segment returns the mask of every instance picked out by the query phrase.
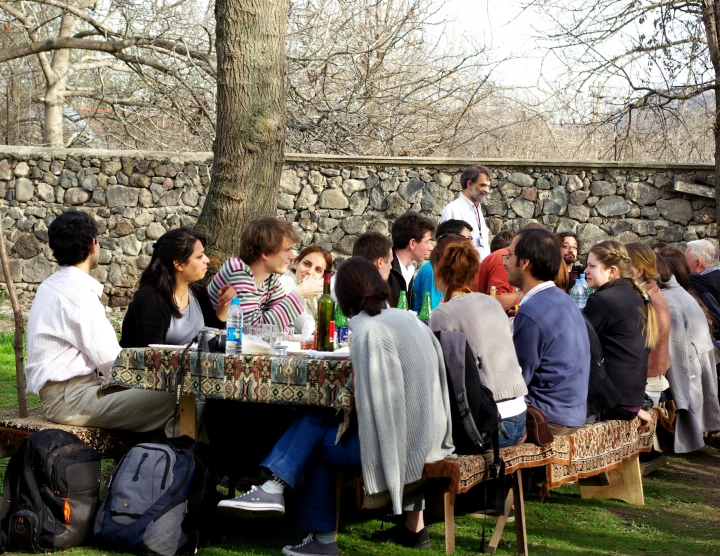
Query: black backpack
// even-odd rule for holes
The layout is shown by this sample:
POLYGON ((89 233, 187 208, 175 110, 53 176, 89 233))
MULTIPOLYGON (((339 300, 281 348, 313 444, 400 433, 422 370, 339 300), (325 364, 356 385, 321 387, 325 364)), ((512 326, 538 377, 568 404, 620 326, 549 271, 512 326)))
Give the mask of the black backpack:
POLYGON ((593 326, 586 316, 583 314, 589 339, 591 359, 590 362, 590 368, 587 403, 587 416, 596 415, 614 407, 620 403, 620 395, 615 385, 607 374, 604 363, 604 357, 601 342, 593 326))
POLYGON ((453 431, 453 439, 457 453, 463 455, 484 453, 492 449, 493 445, 497 445, 500 417, 492 393, 482 382, 480 371, 482 364, 481 356, 475 358, 464 333, 449 331, 439 331, 435 333, 441 345, 448 378, 448 384, 453 431))
POLYGON ((499 454, 499 437, 500 415, 491 391, 483 384, 480 373, 482 365, 482 356, 475 357, 464 333, 452 331, 439 331, 435 332, 441 346, 447 374, 454 444, 456 453, 461 455, 484 454, 492 450, 493 454, 493 462, 485 461, 485 485, 489 477, 497 479, 495 510, 501 515, 504 511, 505 487, 505 465, 499 454))
POLYGON ((121 459, 109 485, 109 492, 96 515, 94 529, 96 541, 115 550, 171 556, 179 552, 194 553, 199 543, 199 525, 205 481, 205 468, 192 450, 179 448, 171 445, 146 443, 133 446, 121 459))
POLYGON ((25 438, 10 460, 5 474, 2 505, 0 512, 0 551, 25 552, 38 553, 78 546, 90 531, 99 500, 100 474, 100 457, 94 449, 81 442, 77 436, 58 429, 47 429, 35 433, 25 438))

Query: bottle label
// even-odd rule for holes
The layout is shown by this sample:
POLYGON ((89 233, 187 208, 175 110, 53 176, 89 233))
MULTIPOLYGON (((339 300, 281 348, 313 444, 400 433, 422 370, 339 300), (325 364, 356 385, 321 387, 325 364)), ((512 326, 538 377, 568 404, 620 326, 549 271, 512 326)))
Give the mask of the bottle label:
POLYGON ((240 328, 229 327, 227 330, 227 340, 225 341, 231 342, 235 341, 236 342, 242 342, 242 329, 240 328))

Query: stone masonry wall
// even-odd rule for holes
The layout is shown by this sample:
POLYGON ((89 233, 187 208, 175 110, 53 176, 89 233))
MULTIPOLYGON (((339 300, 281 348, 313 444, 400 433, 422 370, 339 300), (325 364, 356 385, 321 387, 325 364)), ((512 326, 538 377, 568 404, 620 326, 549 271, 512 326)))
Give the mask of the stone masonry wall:
MULTIPOLYGON (((95 276, 103 283, 111 305, 125 305, 152 252, 152 243, 166 231, 179 226, 193 226, 201 210, 210 179, 211 153, 172 153, 5 147, 0 148, 0 219, 8 242, 13 276, 20 291, 31 291, 57 268, 47 242, 47 227, 56 215, 70 208, 86 211, 97 220, 103 252, 95 276)), ((596 242, 611 237, 620 241, 663 241, 680 246, 688 240, 716 236, 712 166, 705 165, 484 160, 494 174, 491 192, 483 209, 492 234, 504 229, 516 230, 529 222, 538 221, 555 231, 574 231, 580 234, 584 252, 596 242)), ((393 220, 408 210, 417 210, 437 221, 444 206, 458 195, 460 173, 474 160, 348 157, 288 154, 280 185, 278 215, 295 222, 304 244, 318 243, 331 250, 338 259, 349 256, 355 237, 370 229, 388 234, 393 220)))

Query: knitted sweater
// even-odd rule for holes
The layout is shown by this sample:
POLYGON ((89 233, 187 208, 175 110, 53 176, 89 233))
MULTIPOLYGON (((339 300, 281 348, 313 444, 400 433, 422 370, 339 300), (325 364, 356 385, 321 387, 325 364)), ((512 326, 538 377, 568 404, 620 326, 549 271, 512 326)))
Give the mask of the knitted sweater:
POLYGON ((484 384, 491 390, 496 401, 527 395, 528 391, 521 372, 507 318, 500 304, 492 298, 481 293, 472 293, 453 298, 433 311, 430 323, 431 330, 448 330, 464 333, 473 351, 482 358, 482 366, 480 370, 484 384))
POLYGON ((453 452, 451 418, 446 373, 440 346, 430 329, 409 312, 395 309, 386 309, 373 318, 363 312, 349 320, 349 327, 352 332, 351 349, 355 388, 355 405, 357 413, 363 478, 368 492, 372 494, 388 490, 391 496, 394 513, 401 514, 403 486, 421 479, 424 463, 441 460, 453 452))
POLYGON ((208 292, 214 308, 216 307, 220 289, 227 284, 231 284, 235 289, 240 300, 245 325, 268 324, 273 324, 285 332, 291 332, 291 325, 305 309, 304 305, 300 297, 295 293, 286 294, 280 282, 278 274, 271 274, 263 283, 261 287, 256 286, 251 267, 238 258, 231 258, 223 264, 219 271, 213 278, 208 287, 208 292))

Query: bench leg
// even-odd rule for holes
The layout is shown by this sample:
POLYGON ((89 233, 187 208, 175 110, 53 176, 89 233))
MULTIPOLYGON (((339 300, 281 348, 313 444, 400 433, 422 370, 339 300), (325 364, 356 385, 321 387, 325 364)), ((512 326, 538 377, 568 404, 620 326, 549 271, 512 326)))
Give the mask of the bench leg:
POLYGON ((508 519, 509 514, 512 508, 513 500, 513 493, 511 490, 506 497, 504 514, 498 518, 493 534, 488 545, 487 554, 494 554, 497 549, 503 532, 508 519))
POLYGON ((180 402, 179 421, 179 432, 181 436, 186 435, 194 439, 197 439, 196 406, 195 401, 195 396, 189 395, 183 395, 180 402))
POLYGON ((524 499, 521 472, 519 469, 513 474, 513 480, 512 489, 515 508, 515 519, 517 546, 518 553, 524 556, 528 554, 525 512, 524 505, 524 499))
POLYGON ((620 467, 607 472, 608 486, 591 486, 580 482, 580 490, 582 498, 594 498, 615 499, 623 501, 629 504, 644 506, 644 497, 641 473, 639 463, 639 457, 636 457, 626 462, 620 467))
POLYGON ((454 506, 454 502, 451 501, 451 494, 449 490, 449 485, 444 487, 443 497, 444 505, 445 544, 446 554, 454 554, 455 550, 455 537, 454 506))

